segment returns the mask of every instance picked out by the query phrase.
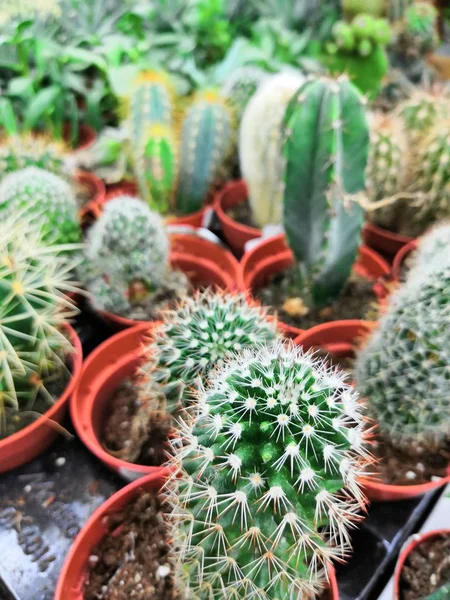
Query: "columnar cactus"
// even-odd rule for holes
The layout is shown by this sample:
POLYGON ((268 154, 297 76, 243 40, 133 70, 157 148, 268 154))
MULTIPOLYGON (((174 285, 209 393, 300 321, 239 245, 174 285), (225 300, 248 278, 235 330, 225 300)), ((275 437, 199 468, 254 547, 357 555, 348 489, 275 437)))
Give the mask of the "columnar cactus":
POLYGON ((203 205, 213 184, 217 181, 231 148, 233 132, 232 115, 231 110, 224 98, 213 88, 196 93, 186 113, 183 121, 179 153, 179 167, 178 182, 176 194, 176 207, 181 213, 186 214, 199 210, 203 205))
POLYGON ((0 143, 0 178, 11 172, 23 169, 27 167, 34 166, 48 171, 66 179, 70 179, 70 169, 67 154, 67 150, 63 144, 52 140, 41 135, 25 134, 27 135, 14 135, 4 138, 0 143))
POLYGON ((65 359, 72 350, 72 346, 60 328, 70 317, 76 314, 76 309, 63 292, 76 291, 69 274, 75 266, 62 252, 60 246, 47 246, 42 239, 39 226, 19 213, 0 219, 0 357, 1 361, 0 378, 0 438, 10 429, 9 418, 22 410, 32 410, 34 400, 38 395, 50 404, 53 400, 46 386, 52 379, 60 377, 65 368, 65 359))
POLYGON ((381 436, 395 446, 410 453, 419 444, 423 451, 437 452, 450 435, 450 380, 449 376, 450 320, 449 290, 450 286, 450 270, 447 252, 440 261, 440 266, 435 266, 427 272, 415 270, 409 277, 405 285, 392 297, 387 314, 383 317, 371 338, 358 357, 356 372, 357 390, 367 398, 370 412, 377 420, 381 436))
POLYGON ((398 107, 398 112, 405 122, 406 130, 412 144, 416 144, 422 142, 439 120, 450 116, 449 102, 442 96, 436 94, 434 95, 420 90, 416 91, 398 107))
POLYGON ((286 107, 293 94, 297 91, 304 81, 304 76, 290 73, 281 73, 267 78, 258 89, 249 102, 242 118, 239 137, 239 151, 241 172, 248 186, 249 194, 249 201, 254 219, 260 228, 270 223, 279 224, 282 219, 282 212, 284 159, 282 153, 282 123, 286 107))
POLYGON ((119 196, 106 204, 103 213, 89 231, 85 248, 86 261, 80 274, 92 295, 95 308, 120 314, 129 308, 136 296, 146 295, 161 286, 165 280, 169 267, 169 243, 162 219, 157 213, 152 212, 142 200, 127 196, 119 196))
POLYGON ((24 218, 33 219, 37 216, 42 216, 43 236, 48 243, 57 244, 67 244, 81 242, 81 228, 79 223, 77 202, 72 188, 66 181, 54 174, 35 167, 29 167, 22 170, 16 171, 6 176, 0 183, 0 215, 4 210, 7 214, 21 212, 24 218))
POLYGON ((369 460, 364 444, 364 426, 357 394, 346 382, 344 373, 326 367, 324 362, 294 346, 281 343, 249 349, 229 359, 211 378, 209 386, 198 393, 199 415, 192 427, 180 425, 172 442, 177 469, 167 486, 167 494, 173 505, 173 514, 166 516, 180 559, 180 580, 195 598, 250 598, 306 600, 312 598, 326 586, 328 568, 332 558, 344 558, 349 548, 349 533, 365 500, 357 482, 369 460))
POLYGON ((268 76, 267 72, 257 67, 251 66, 245 66, 235 70, 225 82, 221 89, 221 94, 229 101, 235 112, 238 122, 240 122, 246 107, 251 98, 255 93, 261 84, 268 76))
POLYGON ((298 279, 303 299, 308 306, 324 306, 340 292, 351 272, 358 250, 364 217, 360 204, 352 201, 352 196, 363 190, 365 183, 365 172, 369 147, 369 131, 362 97, 353 85, 344 77, 335 80, 322 77, 308 80, 293 97, 288 106, 284 120, 285 128, 284 154, 286 163, 284 198, 284 226, 288 242, 293 251, 297 266, 298 279))

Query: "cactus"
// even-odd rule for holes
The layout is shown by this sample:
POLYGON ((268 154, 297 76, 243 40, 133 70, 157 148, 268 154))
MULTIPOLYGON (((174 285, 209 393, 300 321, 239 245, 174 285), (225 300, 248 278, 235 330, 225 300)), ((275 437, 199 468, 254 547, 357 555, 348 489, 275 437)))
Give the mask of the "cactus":
POLYGON ((288 106, 285 117, 286 138, 284 144, 284 155, 286 159, 284 202, 284 226, 288 242, 293 251, 302 297, 308 306, 324 306, 340 292, 351 272, 358 250, 364 217, 363 210, 357 202, 353 202, 352 196, 363 190, 369 145, 369 132, 362 98, 354 86, 343 76, 336 80, 325 78, 309 79, 294 96, 288 106))
POLYGON ((405 123, 408 134, 411 142, 414 146, 423 141, 433 127, 441 120, 450 116, 449 105, 447 100, 442 96, 432 94, 418 90, 413 93, 410 98, 399 105, 398 111, 405 123))
POLYGON ((163 285, 167 277, 169 269, 169 241, 161 218, 158 214, 151 211, 143 201, 129 196, 119 196, 106 204, 103 213, 89 231, 85 249, 86 262, 80 270, 81 276, 92 295, 94 306, 98 309, 121 314, 130 308, 137 294, 140 298, 153 292, 163 285))
POLYGON ((435 267, 440 265, 440 258, 445 257, 450 247, 450 223, 447 222, 434 227, 425 235, 419 238, 417 248, 413 255, 412 265, 410 271, 411 274, 412 269, 416 269, 420 272, 426 272, 435 267))
POLYGON ((79 223, 77 202, 71 186, 65 181, 54 174, 35 167, 29 167, 22 170, 16 171, 6 176, 0 184, 0 212, 4 211, 8 214, 20 211, 24 217, 34 219, 37 215, 42 215, 43 239, 52 244, 64 244, 81 242, 81 228, 79 223))
POLYGON ((447 252, 438 265, 427 272, 412 271, 406 283, 392 298, 387 312, 358 358, 356 369, 357 390, 367 398, 370 412, 378 422, 381 436, 395 447, 410 454, 419 444, 422 452, 436 453, 450 434, 450 386, 448 374, 450 338, 450 307, 448 291, 450 287, 450 268, 447 252))
POLYGON ((367 14, 376 17, 382 16, 384 10, 384 6, 385 0, 342 0, 341 4, 344 11, 347 15, 354 16, 361 14, 367 14))
POLYGON ((176 142, 173 127, 173 92, 167 73, 153 71, 147 71, 140 74, 136 81, 130 102, 128 121, 130 135, 131 157, 141 194, 147 203, 159 212, 167 212, 171 202, 176 181, 176 142))
POLYGON ((231 111, 223 97, 214 89, 199 91, 194 97, 185 115, 182 127, 179 156, 179 172, 176 196, 176 207, 181 213, 186 214, 199 210, 203 205, 213 184, 216 183, 232 145, 233 128, 231 111))
POLYGON ((303 76, 290 73, 281 73, 267 78, 259 88, 248 104, 241 122, 239 140, 240 168, 249 190, 249 200, 254 219, 260 227, 271 223, 278 224, 282 219, 283 177, 284 161, 282 154, 282 120, 288 102, 304 81, 303 76))
POLYGON ((438 11, 431 3, 425 1, 421 2, 415 2, 406 10, 405 17, 405 27, 404 34, 407 40, 417 49, 420 54, 424 55, 435 48, 439 41, 437 33, 437 23, 438 11))
POLYGON ((171 538, 179 549, 179 566, 180 580, 195 598, 311 599, 325 587, 331 558, 344 558, 349 548, 349 532, 365 502, 358 480, 370 460, 364 446, 364 426, 357 395, 346 381, 343 373, 326 367, 324 363, 291 344, 280 343, 249 349, 229 359, 211 378, 210 385, 198 393, 199 415, 192 425, 179 425, 173 440, 176 470, 165 488, 174 511, 166 517, 171 538))
POLYGON ((450 583, 446 583, 425 598, 424 600, 447 600, 450 596, 450 583))
POLYGON ((48 246, 44 243, 36 217, 32 225, 20 212, 0 219, 0 355, 1 359, 0 380, 0 437, 12 432, 20 423, 19 412, 32 410, 37 396, 51 404, 53 399, 46 387, 50 382, 61 377, 65 369, 65 359, 73 347, 61 330, 62 325, 76 313, 76 309, 63 292, 77 291, 68 278, 75 265, 63 252, 69 246, 48 246))
POLYGON ((387 17, 391 23, 395 23, 404 20, 407 10, 411 3, 411 0, 387 0, 386 13, 387 17))
POLYGON ((245 66, 235 70, 225 82, 221 89, 221 95, 228 100, 235 112, 238 123, 240 123, 246 107, 251 98, 255 93, 261 84, 268 76, 267 72, 257 67, 251 66, 245 66))
POLYGON ((0 178, 9 173, 29 167, 33 166, 43 169, 66 179, 70 179, 70 170, 67 155, 67 150, 63 143, 52 140, 41 135, 25 134, 27 135, 14 135, 4 138, 0 143, 0 178))

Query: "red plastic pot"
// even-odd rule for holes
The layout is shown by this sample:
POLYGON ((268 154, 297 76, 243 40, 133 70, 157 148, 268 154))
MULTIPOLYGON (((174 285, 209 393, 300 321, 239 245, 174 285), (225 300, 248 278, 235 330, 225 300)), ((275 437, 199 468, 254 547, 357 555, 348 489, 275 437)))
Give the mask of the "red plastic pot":
MULTIPOLYGON (((89 148, 97 138, 97 134, 95 130, 90 126, 86 124, 81 124, 79 127, 78 141, 75 150, 85 150, 89 148)), ((70 123, 66 122, 63 127, 63 137, 66 142, 70 142, 70 123)))
POLYGON ((401 273, 404 263, 406 259, 411 253, 417 249, 418 245, 418 240, 413 240, 409 242, 409 243, 402 247, 396 255, 393 262, 392 275, 393 281, 400 282, 401 273))
MULTIPOLYGON (((235 291, 236 287, 236 281, 230 273, 225 270, 221 264, 217 264, 211 259, 184 253, 172 252, 171 254, 170 261, 173 268, 184 272, 195 287, 204 286, 218 287, 230 291, 235 291)), ((105 311, 99 314, 104 318, 118 330, 135 326, 137 321, 105 311)), ((148 326, 151 322, 146 322, 148 326)))
POLYGON ((110 455, 103 447, 100 441, 101 428, 106 418, 109 408, 109 402, 120 383, 135 372, 140 362, 140 350, 145 340, 150 338, 153 324, 141 324, 115 335, 104 342, 88 357, 80 377, 79 383, 72 397, 70 408, 72 420, 78 435, 87 448, 107 466, 128 480, 134 480, 146 475, 160 472, 161 468, 134 464, 110 455))
POLYGON ((61 424, 66 414, 68 401, 74 390, 79 378, 82 367, 82 349, 80 340, 72 327, 66 324, 65 329, 74 347, 74 353, 70 355, 69 360, 72 376, 64 392, 45 413, 23 429, 0 441, 0 473, 3 473, 27 463, 31 461, 48 447, 59 434, 54 424, 61 424))
POLYGON ((371 223, 366 223, 363 232, 363 239, 365 244, 369 247, 389 257, 394 257, 401 248, 413 240, 411 237, 391 232, 388 230, 375 225, 371 223))
POLYGON ((78 171, 75 177, 76 181, 89 189, 91 196, 91 200, 82 207, 80 208, 79 213, 81 224, 84 226, 97 218, 101 212, 99 206, 104 202, 105 194, 106 194, 104 182, 91 172, 85 171, 78 171))
POLYGON ((260 229, 241 224, 230 217, 227 212, 235 206, 245 201, 248 197, 248 189, 245 180, 229 181, 215 196, 214 207, 217 216, 220 223, 223 234, 230 247, 240 256, 244 253, 245 244, 250 240, 261 237, 262 233, 260 229))
MULTIPOLYGON (((240 291, 247 292, 250 298, 253 291, 268 281, 270 277, 294 264, 292 252, 286 244, 285 236, 282 234, 263 241, 244 255, 240 264, 238 284, 240 291)), ((365 246, 361 246, 357 260, 354 267, 356 273, 370 280, 374 280, 387 276, 390 272, 390 268, 384 259, 375 252, 365 246)), ((278 321, 279 325, 290 337, 297 337, 303 330, 278 321)))
POLYGON ((136 498, 141 491, 150 491, 160 489, 164 482, 166 472, 160 469, 157 473, 153 473, 124 487, 113 495, 94 512, 77 536, 64 562, 57 584, 54 600, 83 600, 83 587, 87 569, 87 562, 93 550, 107 533, 105 521, 109 515, 120 510, 136 498))
MULTIPOLYGON (((152 474, 130 484, 117 492, 106 501, 93 513, 76 538, 64 562, 59 578, 55 594, 54 600, 83 600, 83 587, 87 572, 87 562, 94 549, 101 541, 108 532, 105 523, 107 517, 120 510, 130 502, 134 500, 141 491, 151 491, 160 489, 164 482, 165 472, 157 474, 152 474)), ((339 600, 339 593, 334 570, 331 566, 329 573, 329 592, 325 600, 339 600)))
POLYGON ((450 529, 443 529, 441 530, 436 530, 421 534, 416 534, 412 536, 404 547, 398 559, 394 575, 394 579, 393 600, 399 600, 400 596, 400 582, 402 570, 409 555, 420 545, 425 542, 437 537, 448 536, 450 535, 450 529))

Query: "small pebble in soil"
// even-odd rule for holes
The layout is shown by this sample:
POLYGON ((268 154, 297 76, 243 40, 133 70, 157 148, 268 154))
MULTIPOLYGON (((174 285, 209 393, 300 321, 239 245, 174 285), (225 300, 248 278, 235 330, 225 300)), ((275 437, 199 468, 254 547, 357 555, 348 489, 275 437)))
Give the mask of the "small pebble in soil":
POLYGON ((66 462, 66 458, 64 457, 58 457, 55 461, 55 466, 60 467, 64 466, 66 462))

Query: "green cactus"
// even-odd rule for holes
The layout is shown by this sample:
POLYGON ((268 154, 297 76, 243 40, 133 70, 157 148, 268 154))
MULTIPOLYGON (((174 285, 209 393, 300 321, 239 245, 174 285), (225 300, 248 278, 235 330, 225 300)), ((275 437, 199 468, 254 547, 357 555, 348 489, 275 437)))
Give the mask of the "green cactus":
POLYGON ((62 251, 67 250, 68 246, 48 246, 42 239, 38 219, 34 218, 32 224, 20 212, 0 219, 0 357, 1 361, 0 378, 0 438, 20 427, 20 412, 32 410, 37 396, 50 404, 54 401, 46 386, 59 377, 65 372, 65 360, 73 347, 61 330, 61 326, 77 312, 74 305, 63 293, 77 290, 68 278, 75 265, 62 251))
POLYGON ((165 488, 174 511, 165 517, 169 525, 171 538, 179 549, 179 563, 176 567, 182 581, 194 598, 263 598, 267 600, 295 598, 312 599, 326 587, 328 569, 333 558, 343 559, 349 549, 349 532, 358 518, 358 510, 366 503, 357 481, 369 460, 364 445, 364 427, 357 395, 339 371, 330 370, 324 363, 291 344, 280 343, 249 349, 231 358, 211 378, 209 386, 198 393, 199 415, 191 427, 186 423, 178 426, 173 441, 174 465, 178 468, 165 488))
POLYGON ((286 138, 284 144, 284 154, 286 161, 284 200, 284 226, 288 242, 293 251, 302 297, 308 306, 324 306, 340 293, 351 271, 358 251, 364 217, 363 208, 351 197, 364 189, 366 168, 369 145, 369 131, 362 98, 354 86, 344 77, 334 80, 325 77, 309 79, 293 97, 288 106, 285 117, 286 138))
POLYGON ((122 314, 131 308, 136 294, 140 298, 153 292, 163 285, 167 277, 169 269, 169 243, 162 219, 157 213, 152 212, 142 200, 127 196, 119 196, 106 204, 102 215, 89 230, 85 248, 85 262, 80 270, 80 275, 92 297, 93 306, 97 309, 122 314))
POLYGON ((437 25, 438 11, 430 2, 415 2, 406 10, 405 17, 405 26, 404 35, 418 50, 423 55, 432 50, 437 46, 439 39, 437 33, 437 25))
POLYGON ((450 599, 450 583, 446 583, 425 598, 424 600, 448 600, 449 597, 450 599))
POLYGON ((347 15, 354 16, 361 14, 367 14, 375 17, 379 17, 383 15, 384 9, 385 0, 342 0, 341 4, 344 11, 347 15))
POLYGON ((293 95, 300 87, 304 81, 303 76, 288 72, 278 74, 267 78, 253 96, 248 104, 241 122, 239 140, 240 168, 249 190, 249 201, 254 219, 260 227, 273 223, 279 224, 282 219, 283 182, 284 162, 282 151, 282 123, 285 110, 288 103, 293 95))
POLYGON ((414 252, 411 260, 412 264, 409 272, 411 273, 413 269, 417 269, 417 272, 429 272, 431 268, 439 267, 441 258, 445 257, 450 247, 450 223, 447 222, 436 226, 423 236, 419 238, 417 248, 414 252))
POLYGON ((224 98, 213 88, 196 93, 186 113, 183 122, 180 142, 178 183, 176 194, 176 208, 183 214, 188 214, 201 209, 204 204, 213 184, 217 182, 231 148, 233 132, 232 113, 224 98))
POLYGON ((63 144, 52 140, 41 135, 25 134, 27 135, 14 135, 4 138, 0 143, 0 178, 9 173, 32 166, 43 169, 66 179, 70 179, 70 173, 69 162, 67 156, 67 150, 63 144))
POLYGON ((450 339, 450 304, 449 300, 450 272, 447 252, 432 269, 411 272, 406 282, 391 299, 387 312, 359 356, 356 367, 357 390, 367 398, 370 413, 377 421, 382 438, 398 449, 411 453, 418 448, 425 453, 436 453, 450 437, 450 385, 448 376, 450 339))
POLYGON ((20 211, 25 218, 34 218, 41 214, 43 226, 43 239, 52 244, 67 244, 81 242, 81 228, 78 217, 78 208, 76 198, 70 185, 64 180, 54 174, 35 167, 29 167, 22 170, 16 171, 6 176, 0 184, 0 213, 12 214, 20 211))
POLYGON ((228 77, 221 89, 221 95, 228 100, 236 115, 238 123, 240 123, 246 107, 251 98, 255 93, 260 85, 268 76, 267 72, 260 68, 252 66, 245 66, 234 70, 232 74, 228 77))
POLYGON ((399 105, 398 110, 406 125, 406 130, 413 145, 423 141, 433 127, 440 121, 449 116, 448 102, 444 97, 417 90, 405 101, 399 105))
POLYGON ((412 0, 387 0, 386 15, 390 22, 395 23, 404 20, 407 10, 410 5, 412 0))

